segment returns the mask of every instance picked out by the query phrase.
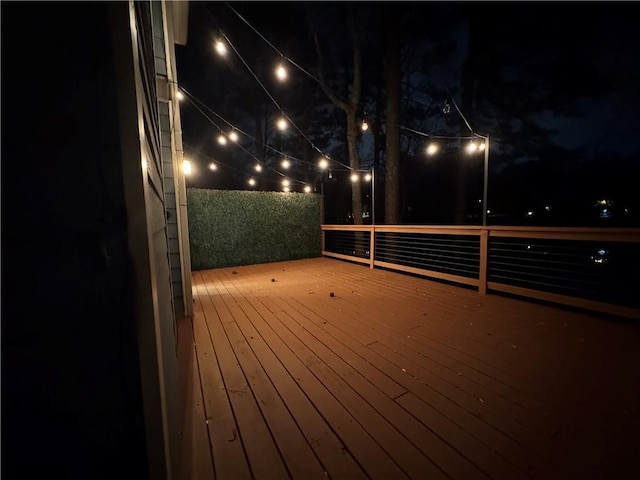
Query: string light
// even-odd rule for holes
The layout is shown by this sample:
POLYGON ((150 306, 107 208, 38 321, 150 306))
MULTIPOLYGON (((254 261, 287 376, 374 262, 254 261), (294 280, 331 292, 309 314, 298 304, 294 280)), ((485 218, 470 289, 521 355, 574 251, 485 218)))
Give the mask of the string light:
MULTIPOLYGON (((220 128, 200 107, 198 103, 202 105, 202 107, 206 109, 233 129, 254 142, 259 142, 256 138, 250 135, 239 128, 233 125, 219 114, 213 110, 192 94, 185 90, 186 95, 185 98, 211 123, 218 129, 220 128)), ((266 143, 261 143, 265 148, 286 158, 288 155, 266 143)), ((314 163, 293 157, 291 159, 309 165, 314 165, 314 163)), ((254 158, 252 154, 245 149, 240 143, 238 146, 246 153, 254 158)))
POLYGON ((286 158, 282 160, 281 165, 284 170, 289 169, 290 165, 290 161, 286 158))
POLYGON ((177 93, 177 97, 178 101, 183 101, 185 97, 184 96, 182 93, 183 92, 178 91, 177 93))
POLYGON ((255 186, 256 184, 256 182, 254 178, 251 178, 248 180, 248 184, 251 186, 255 186))
POLYGON ((467 146, 466 148, 469 153, 472 153, 476 151, 478 147, 477 146, 475 142, 470 142, 467 146))
POLYGON ((363 132, 368 130, 369 128, 369 126, 366 120, 363 120, 361 127, 361 128, 363 132))
POLYGON ((428 145, 427 150, 427 154, 429 155, 433 155, 438 151, 438 147, 437 144, 433 143, 432 143, 428 145))
POLYGON ((230 140, 234 142, 237 142, 239 137, 238 138, 238 134, 234 131, 230 132, 229 137, 230 140))
POLYGON ((371 181, 372 176, 369 173, 365 175, 364 180, 368 182, 371 181))
POLYGON ((329 164, 328 160, 326 158, 322 158, 319 162, 318 164, 319 168, 323 170, 327 168, 328 168, 329 164))
POLYGON ((288 124, 285 118, 283 117, 284 118, 280 118, 277 123, 277 126, 280 131, 283 131, 287 129, 288 125, 288 124))
POLYGON ((254 167, 257 172, 261 172, 262 170, 262 166, 260 164, 256 164, 255 167, 254 167))
POLYGON ((355 173, 353 173, 350 178, 351 180, 351 182, 357 182, 359 178, 357 174, 355 173))
POLYGON ((285 179, 282 181, 282 185, 285 187, 289 187, 290 185, 290 181, 287 179, 285 179))
MULTIPOLYGON (((400 129, 412 132, 427 137, 449 139, 484 138, 483 136, 476 133, 471 127, 469 123, 461 111, 448 88, 446 88, 456 109, 473 135, 472 137, 466 136, 449 136, 426 133, 411 129, 403 125, 399 125, 400 129)), ((264 42, 284 59, 284 54, 263 35, 249 22, 232 7, 228 2, 224 4, 242 21, 261 38, 264 42)), ((286 61, 292 65, 319 84, 330 89, 330 87, 323 82, 290 58, 286 57, 286 61)), ((269 96, 276 106, 278 106, 277 102, 272 97, 243 59, 240 57, 243 62, 250 72, 269 96)), ((449 102, 445 100, 442 110, 444 114, 450 113, 451 108, 449 102)), ((300 129, 294 124, 296 128, 311 144, 320 153, 322 153, 300 129)), ((349 99, 342 97, 334 92, 334 94, 343 101, 354 106, 349 99)), ((224 36, 233 50, 240 56, 235 48, 226 36, 224 36)), ((360 126, 364 131, 369 126, 365 127, 366 121, 360 126)), ((351 167, 341 164, 350 170, 351 167)), ((374 115, 375 118, 380 118, 378 117, 374 115)))
MULTIPOLYGON (((224 167, 235 171, 244 176, 246 181, 252 176, 245 171, 233 165, 226 165, 223 161, 215 160, 197 148, 191 145, 187 142, 184 142, 184 146, 191 151, 203 156, 205 158, 207 158, 210 163, 214 163, 218 167, 224 167)), ((281 180, 277 180, 266 177, 265 181, 273 184, 277 184, 277 188, 281 188, 281 180)), ((295 179, 290 179, 293 185, 294 182, 301 185, 301 189, 307 184, 303 181, 295 179)), ((274 172, 284 178, 284 175, 276 170, 274 172)), ((197 169, 197 164, 193 166, 197 169)), ((192 160, 192 164, 194 163, 192 160)))
MULTIPOLYGON (((276 106, 278 110, 282 111, 282 109, 275 99, 246 61, 240 54, 228 37, 223 34, 224 39, 241 61, 245 67, 256 81, 272 102, 276 106)), ((302 136, 306 140, 307 140, 314 150, 318 151, 320 154, 324 154, 302 130, 289 118, 292 125, 302 136)), ((348 169, 352 171, 351 167, 336 160, 336 162, 348 169)))
POLYGON ((184 160, 183 163, 183 171, 185 175, 191 175, 192 173, 192 165, 190 161, 188 160, 184 160))
POLYGON ((276 70, 276 74, 277 78, 281 81, 283 81, 287 79, 287 72, 285 68, 281 63, 277 68, 276 70))
POLYGON ((209 169, 212 171, 216 171, 217 169, 217 165, 213 162, 209 164, 209 169))
POLYGON ((290 192, 290 187, 286 186, 284 186, 283 189, 284 192, 290 192))
POLYGON ((227 52, 228 52, 225 43, 221 40, 217 40, 215 46, 215 48, 218 54, 222 56, 226 56, 227 52))
POLYGON ((481 152, 482 151, 485 149, 485 143, 483 142, 478 145, 478 148, 481 152))
POLYGON ((307 184, 304 188, 304 192, 306 193, 310 193, 312 190, 310 186, 308 185, 307 184))
MULTIPOLYGON (((222 130, 199 106, 196 102, 203 103, 193 96, 189 92, 185 91, 187 100, 189 100, 194 107, 217 128, 219 129, 223 136, 222 130)), ((205 105, 202 105, 223 121, 232 127, 233 129, 229 136, 231 137, 233 132, 237 130, 242 134, 255 141, 256 139, 238 129, 218 114, 205 105)), ((242 149, 245 153, 254 159, 260 166, 260 160, 256 157, 239 143, 236 143, 238 147, 242 149)), ((266 144, 264 144, 266 148, 285 156, 285 160, 287 155, 266 144)), ((277 174, 284 177, 284 174, 273 168, 270 168, 277 174)), ((307 162, 303 160, 297 160, 310 165, 314 165, 310 162, 307 162)), ((295 182, 304 185, 304 182, 298 180, 294 180, 295 182)), ((255 169, 261 171, 263 167, 259 166, 255 169)))
POLYGON ((220 134, 217 139, 219 144, 222 145, 226 145, 227 143, 227 138, 222 134, 220 134))

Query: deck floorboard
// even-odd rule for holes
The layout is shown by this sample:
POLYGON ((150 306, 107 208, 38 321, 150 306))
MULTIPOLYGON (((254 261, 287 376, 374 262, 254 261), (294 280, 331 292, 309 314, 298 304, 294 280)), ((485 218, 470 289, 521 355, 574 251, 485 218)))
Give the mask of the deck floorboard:
POLYGON ((333 259, 312 259, 193 272, 195 311, 192 323, 195 348, 192 370, 196 410, 191 421, 207 423, 193 428, 193 470, 206 470, 193 478, 257 478, 503 479, 640 478, 640 372, 640 325, 499 295, 483 296, 473 290, 333 259))

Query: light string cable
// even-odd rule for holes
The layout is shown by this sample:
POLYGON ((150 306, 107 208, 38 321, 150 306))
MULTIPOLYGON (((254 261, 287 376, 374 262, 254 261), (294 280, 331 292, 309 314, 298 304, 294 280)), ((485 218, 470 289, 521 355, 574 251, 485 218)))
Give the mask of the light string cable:
MULTIPOLYGON (((227 2, 224 2, 226 6, 244 23, 253 31, 271 48, 282 58, 290 63, 316 82, 332 91, 333 94, 344 102, 360 110, 364 110, 351 102, 350 99, 345 98, 335 92, 325 83, 305 69, 292 59, 284 54, 263 35, 247 20, 227 2)), ((406 131, 425 137, 437 139, 442 139, 461 140, 478 138, 486 138, 483 136, 475 133, 455 102, 450 92, 447 87, 447 90, 458 112, 462 117, 473 136, 454 136, 440 135, 423 132, 410 128, 400 124, 399 128, 406 131)), ((385 119, 373 113, 370 113, 369 116, 378 120, 383 120, 385 119)))
MULTIPOLYGON (((217 27, 221 35, 227 42, 244 65, 249 71, 253 77, 278 109, 310 145, 315 150, 324 158, 332 161, 352 171, 350 166, 332 158, 315 145, 311 139, 300 129, 282 109, 278 103, 253 71, 229 39, 224 33, 210 11, 205 6, 204 10, 217 27)), ((272 48, 279 53, 282 58, 288 61, 297 68, 316 80, 321 83, 319 80, 314 77, 302 67, 284 55, 262 35, 243 17, 227 3, 225 3, 233 12, 255 32, 272 48)))
MULTIPOLYGON (((178 87, 186 96, 191 97, 187 99, 192 103, 196 102, 231 128, 245 136, 252 141, 257 142, 257 139, 243 130, 233 124, 212 109, 194 95, 182 87, 178 87)), ((265 142, 260 142, 260 145, 286 158, 306 165, 315 166, 314 162, 306 161, 281 151, 265 142)))
MULTIPOLYGON (((223 161, 217 160, 187 142, 184 142, 184 146, 188 148, 192 152, 196 152, 198 155, 206 158, 212 162, 239 173, 244 176, 250 178, 255 177, 245 171, 233 166, 229 165, 223 161)), ((275 184, 279 184, 278 180, 267 178, 261 177, 261 181, 265 181, 269 183, 275 184)), ((297 181, 288 177, 287 178, 291 180, 297 181)), ((307 182, 303 185, 309 185, 307 182)))
POLYGON ((273 103, 282 114, 286 118, 311 146, 314 149, 324 157, 346 168, 350 169, 351 167, 339 161, 329 157, 319 148, 312 141, 293 121, 288 114, 286 114, 282 108, 254 72, 230 40, 226 34, 222 33, 222 36, 257 82, 273 103))
POLYGON ((448 87, 446 87, 447 92, 448 92, 454 106, 462 119, 465 123, 467 127, 475 137, 486 139, 487 137, 479 134, 475 132, 466 118, 458 106, 457 102, 456 102, 454 97, 448 87))
POLYGON ((345 102, 353 105, 349 100, 335 93, 331 87, 296 62, 290 57, 281 52, 278 48, 263 35, 247 20, 227 2, 224 2, 226 6, 243 22, 253 31, 284 60, 288 62, 296 68, 298 69, 314 81, 332 91, 332 93, 345 102))
MULTIPOLYGON (((275 168, 267 165, 265 167, 281 176, 303 185, 308 185, 308 183, 297 179, 279 171, 275 168)), ((193 101, 187 97, 187 100, 206 118, 219 130, 222 131, 219 125, 212 119, 193 101)), ((249 151, 242 146, 238 143, 236 143, 242 150, 259 164, 261 163, 259 159, 249 151)))

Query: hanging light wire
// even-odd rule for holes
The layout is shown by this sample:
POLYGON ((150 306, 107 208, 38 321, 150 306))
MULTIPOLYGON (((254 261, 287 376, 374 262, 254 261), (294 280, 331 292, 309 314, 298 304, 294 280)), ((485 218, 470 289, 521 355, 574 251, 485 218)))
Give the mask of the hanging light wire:
MULTIPOLYGON (((212 109, 192 94, 182 87, 179 89, 183 91, 189 102, 193 104, 195 102, 201 105, 201 107, 207 110, 235 131, 240 133, 252 141, 257 142, 256 138, 234 125, 212 109)), ((315 167, 315 163, 303 160, 294 156, 279 150, 266 143, 261 143, 262 146, 271 151, 282 156, 303 164, 306 164, 315 167)), ((214 124, 218 128, 216 124, 214 124)))
MULTIPOLYGON (((206 118, 217 128, 220 129, 220 127, 194 102, 187 95, 187 100, 206 118)), ((258 164, 262 165, 260 160, 254 155, 240 144, 238 141, 234 143, 240 148, 258 164)), ((265 165, 265 167, 279 175, 283 177, 290 177, 290 176, 270 166, 265 165)), ((304 185, 309 184, 301 180, 293 179, 297 183, 304 185)))
MULTIPOLYGON (((307 140, 313 149, 320 153, 324 157, 331 158, 316 146, 313 142, 297 125, 288 114, 286 114, 282 108, 261 81, 245 60, 240 54, 228 37, 223 32, 222 34, 229 45, 253 77, 276 107, 290 124, 307 140)), ((330 159, 346 168, 350 168, 350 167, 334 159, 330 159)))
MULTIPOLYGON (((338 98, 352 106, 358 107, 349 100, 337 94, 325 83, 305 69, 283 53, 271 42, 263 35, 244 17, 238 12, 227 2, 224 2, 226 6, 244 23, 254 32, 270 47, 284 59, 319 84, 329 88, 338 98)), ((476 133, 472 128, 455 101, 448 88, 447 89, 450 97, 456 109, 468 128, 474 136, 473 137, 463 136, 447 136, 421 132, 399 124, 400 129, 408 131, 426 137, 445 139, 451 139, 486 138, 485 136, 476 133)), ((379 120, 385 120, 374 114, 370 116, 379 120)))

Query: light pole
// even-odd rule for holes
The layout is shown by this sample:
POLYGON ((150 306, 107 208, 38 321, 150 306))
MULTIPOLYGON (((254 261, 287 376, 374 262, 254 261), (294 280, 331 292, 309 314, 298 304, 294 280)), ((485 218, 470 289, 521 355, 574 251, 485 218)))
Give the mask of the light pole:
POLYGON ((487 221, 488 205, 487 201, 488 193, 488 177, 489 155, 489 134, 484 139, 485 148, 484 149, 484 164, 483 193, 483 199, 482 203, 483 207, 483 226, 487 226, 487 221))
POLYGON ((372 184, 371 191, 372 204, 371 213, 371 221, 372 225, 375 225, 375 170, 373 166, 371 168, 371 186, 372 184))

